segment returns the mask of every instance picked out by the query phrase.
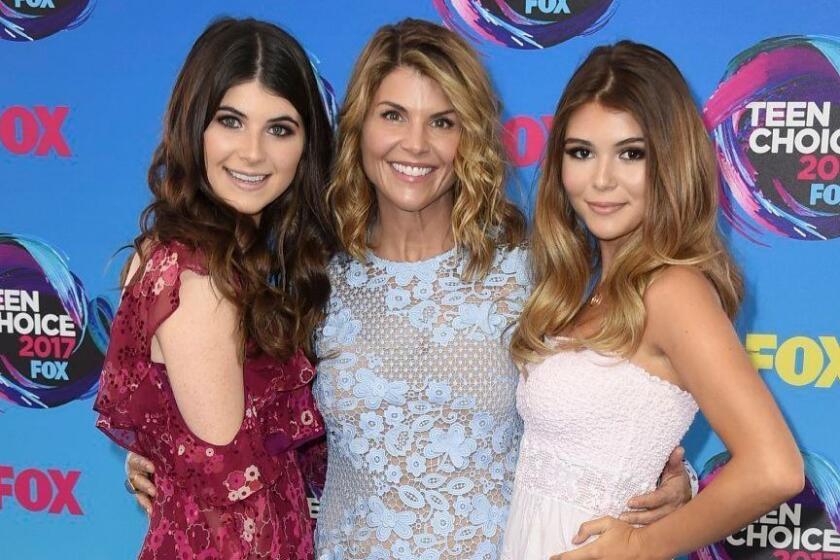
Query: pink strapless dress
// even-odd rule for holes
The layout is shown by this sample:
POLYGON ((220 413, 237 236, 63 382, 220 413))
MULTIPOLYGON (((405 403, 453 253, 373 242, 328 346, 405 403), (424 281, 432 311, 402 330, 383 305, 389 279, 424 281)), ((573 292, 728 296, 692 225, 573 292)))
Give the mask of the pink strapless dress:
POLYGON ((515 487, 504 539, 502 560, 544 560, 553 555, 574 549, 571 540, 583 522, 603 516, 617 516, 627 509, 626 503, 631 497, 653 490, 670 454, 687 431, 698 409, 692 396, 676 386, 623 359, 602 355, 590 350, 562 351, 529 368, 527 379, 521 376, 517 391, 517 408, 525 423, 515 481, 515 487))

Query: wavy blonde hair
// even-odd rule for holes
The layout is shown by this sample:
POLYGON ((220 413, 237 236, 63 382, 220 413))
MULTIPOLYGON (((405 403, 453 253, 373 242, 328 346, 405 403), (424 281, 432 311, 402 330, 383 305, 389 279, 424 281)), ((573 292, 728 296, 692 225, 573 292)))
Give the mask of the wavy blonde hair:
POLYGON ((387 75, 399 67, 410 67, 438 83, 450 101, 462 124, 462 132, 454 164, 455 180, 453 209, 451 222, 455 243, 471 256, 464 273, 467 277, 484 276, 491 265, 496 245, 520 243, 525 234, 524 216, 505 196, 506 163, 500 135, 499 104, 487 74, 473 49, 457 33, 423 20, 407 19, 393 25, 383 26, 376 32, 359 57, 350 79, 344 104, 339 119, 338 153, 334 165, 333 177, 327 192, 328 203, 333 209, 339 238, 347 252, 360 261, 366 260, 369 227, 376 219, 378 210, 374 188, 365 174, 361 162, 362 128, 378 87, 387 75))
POLYGON ((558 104, 535 203, 534 231, 531 243, 535 285, 512 339, 512 353, 519 362, 537 361, 557 348, 546 341, 546 336, 556 336, 573 326, 601 274, 598 244, 576 216, 562 183, 562 167, 566 130, 571 116, 583 105, 592 102, 630 113, 640 124, 646 140, 649 194, 643 222, 616 253, 613 265, 600 280, 601 299, 609 307, 597 331, 590 336, 561 341, 561 348, 588 348, 629 357, 640 345, 645 323, 644 293, 656 276, 669 265, 690 265, 702 271, 715 287, 725 311, 731 317, 736 313, 742 297, 742 280, 718 234, 716 225, 718 180, 714 151, 688 86, 679 70, 667 56, 651 47, 623 40, 615 45, 596 47, 574 74, 558 104))

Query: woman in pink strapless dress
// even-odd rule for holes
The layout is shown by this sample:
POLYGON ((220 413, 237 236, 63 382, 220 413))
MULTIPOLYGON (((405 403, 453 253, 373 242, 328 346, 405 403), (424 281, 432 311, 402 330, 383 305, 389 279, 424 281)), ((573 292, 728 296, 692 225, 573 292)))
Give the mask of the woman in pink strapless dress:
POLYGON ((626 41, 595 49, 574 75, 557 107, 536 203, 532 255, 535 284, 512 341, 512 352, 522 365, 516 403, 525 425, 502 553, 504 560, 664 559, 683 554, 724 537, 803 488, 802 458, 776 404, 748 360, 730 321, 741 300, 741 280, 715 230, 717 175, 712 147, 683 76, 665 55, 650 47, 626 41), (651 525, 637 528, 617 518, 629 497, 653 488, 670 451, 686 433, 699 406, 734 458, 697 498, 651 525))

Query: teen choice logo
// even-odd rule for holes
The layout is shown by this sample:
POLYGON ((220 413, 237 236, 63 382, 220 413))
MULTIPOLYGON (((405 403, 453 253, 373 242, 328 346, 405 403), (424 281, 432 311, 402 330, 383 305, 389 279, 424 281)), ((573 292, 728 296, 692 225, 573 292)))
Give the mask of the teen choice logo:
POLYGON ((85 22, 91 14, 94 4, 92 0, 0 0, 0 38, 13 41, 34 41, 54 34, 62 30, 74 28, 85 22))
MULTIPOLYGON (((805 486, 802 492, 721 541, 692 553, 690 560, 828 560, 840 557, 840 535, 838 531, 840 512, 838 500, 840 488, 840 476, 834 466, 817 454, 803 452, 806 479, 805 486)), ((729 459, 728 453, 724 452, 709 460, 700 476, 700 491, 712 482, 729 459)))
POLYGON ((29 408, 51 408, 77 399, 91 397, 95 392, 108 342, 113 310, 106 300, 99 298, 89 301, 80 281, 70 270, 65 259, 51 247, 35 239, 0 233, 0 404, 7 402, 29 408))
POLYGON ((840 237, 840 44, 840 38, 820 36, 786 36, 763 41, 734 58, 717 89, 706 104, 705 119, 715 142, 724 185, 721 204, 724 215, 740 233, 759 243, 766 232, 793 239, 822 240, 840 237))
POLYGON ((540 49, 556 45, 576 36, 593 33, 605 25, 614 12, 614 0, 433 0, 434 5, 448 27, 472 39, 517 49, 540 49))

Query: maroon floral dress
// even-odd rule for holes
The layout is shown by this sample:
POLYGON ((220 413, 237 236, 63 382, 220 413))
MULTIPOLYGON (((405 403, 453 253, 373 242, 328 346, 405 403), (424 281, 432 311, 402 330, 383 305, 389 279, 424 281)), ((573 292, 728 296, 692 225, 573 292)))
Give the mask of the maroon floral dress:
POLYGON ((156 465, 155 482, 158 492, 154 500, 148 533, 139 556, 140 560, 237 559, 305 560, 313 556, 313 529, 306 498, 304 470, 323 477, 323 445, 318 440, 323 434, 323 421, 315 406, 310 387, 315 371, 301 350, 284 363, 263 354, 248 351, 244 365, 245 414, 240 430, 228 445, 211 445, 190 432, 178 410, 163 364, 151 362, 151 340, 157 328, 179 305, 180 272, 187 270, 207 275, 203 261, 184 245, 175 242, 155 247, 142 274, 127 287, 112 326, 110 343, 94 408, 100 413, 96 425, 121 446, 149 458, 156 465))

